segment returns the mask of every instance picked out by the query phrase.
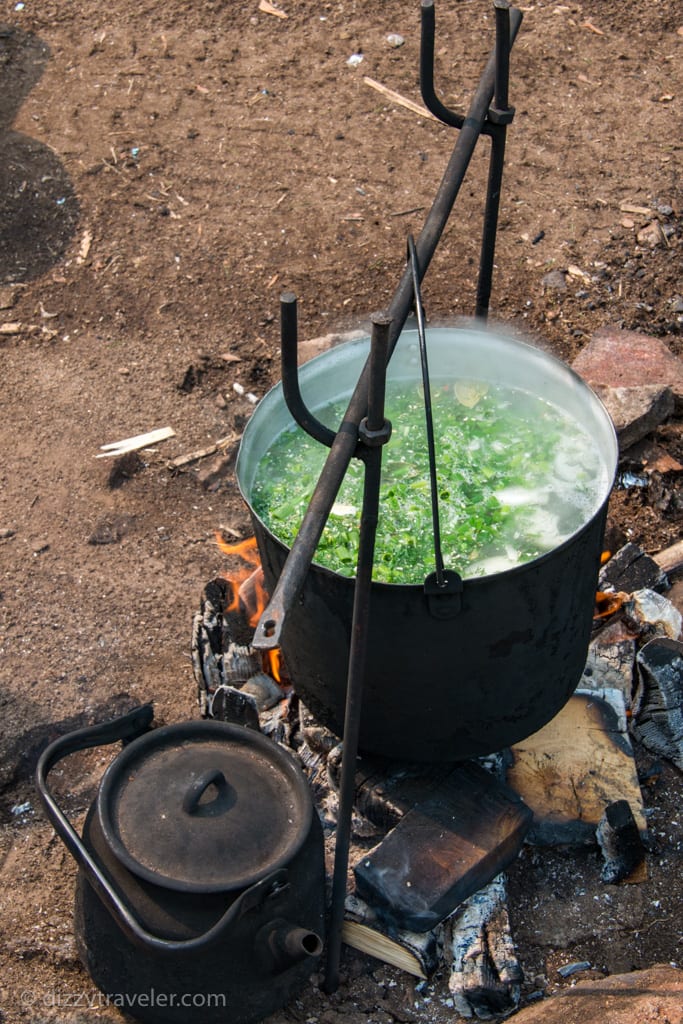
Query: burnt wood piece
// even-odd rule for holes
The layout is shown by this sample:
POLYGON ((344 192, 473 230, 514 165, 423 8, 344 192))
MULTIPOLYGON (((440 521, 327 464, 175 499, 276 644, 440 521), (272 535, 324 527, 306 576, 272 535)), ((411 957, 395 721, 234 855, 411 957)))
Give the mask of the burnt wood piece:
POLYGON ((260 732, 259 716, 256 702, 253 696, 244 693, 240 690, 228 685, 220 685, 208 699, 207 715, 215 720, 243 726, 260 732))
POLYGON ((639 684, 634 703, 634 715, 633 734, 647 749, 668 758, 683 772, 683 642, 660 637, 650 641, 639 651, 636 659, 639 676, 639 684))
POLYGON ((374 907, 382 918, 399 928, 419 932, 431 930, 466 899, 493 879, 516 857, 532 821, 532 812, 515 793, 475 762, 456 765, 439 785, 415 804, 377 847, 356 864, 354 870, 358 895, 374 907))
POLYGON ((507 906, 507 887, 505 874, 500 874, 484 888, 471 896, 444 925, 450 938, 451 973, 449 987, 457 1014, 468 1019, 474 1015, 483 1020, 508 1015, 519 1006, 523 976, 512 937, 507 906))
POLYGON ((342 933, 344 943, 381 961, 397 967, 419 978, 426 979, 436 970, 443 938, 439 929, 424 933, 419 933, 387 928, 378 918, 376 912, 356 895, 348 893, 345 902, 345 917, 342 933))
POLYGON ((641 833, 647 834, 647 826, 628 727, 623 694, 615 690, 575 694, 555 718, 535 734, 511 747, 512 763, 508 768, 507 781, 534 811, 534 822, 527 838, 527 842, 550 846, 591 843, 605 807, 619 799, 628 799, 641 833))
MULTIPOLYGON (((379 757, 363 756, 358 758, 355 779, 355 809, 379 829, 385 832, 395 827, 407 812, 419 801, 430 795, 432 791, 446 779, 453 770, 453 764, 399 762, 379 757)), ((329 752, 327 760, 328 781, 333 789, 338 790, 341 748, 340 743, 329 752)))
POLYGON ((601 875, 602 882, 613 884, 628 878, 643 861, 645 857, 645 848, 629 803, 625 800, 620 800, 608 805, 596 831, 596 837, 605 861, 601 875))
POLYGON ((646 588, 664 594, 671 586, 666 574, 657 562, 643 551, 637 544, 629 542, 613 555, 601 570, 598 585, 600 590, 611 590, 631 593, 646 588))

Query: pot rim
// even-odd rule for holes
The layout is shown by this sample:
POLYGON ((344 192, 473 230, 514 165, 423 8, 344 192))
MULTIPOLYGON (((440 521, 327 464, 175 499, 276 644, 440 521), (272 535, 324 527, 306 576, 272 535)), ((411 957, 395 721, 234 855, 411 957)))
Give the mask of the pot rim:
MULTIPOLYGON (((261 733, 243 726, 212 720, 202 720, 174 724, 153 729, 129 743, 107 768, 102 778, 97 795, 97 817, 104 840, 117 860, 134 875, 159 887, 181 893, 234 893, 250 887, 275 871, 288 866, 301 850, 309 835, 314 811, 311 794, 302 769, 291 754, 261 733), (121 779, 139 757, 166 744, 188 744, 199 736, 204 740, 215 739, 230 740, 256 749, 275 765, 286 780, 300 813, 298 826, 280 854, 266 866, 237 878, 214 883, 203 881, 196 882, 175 878, 160 871, 151 869, 132 854, 121 839, 114 825, 111 813, 113 801, 121 779)), ((229 836, 226 836, 226 856, 229 852, 229 836)))
MULTIPOLYGON (((531 559, 511 567, 482 575, 461 575, 465 586, 480 585, 499 577, 510 578, 542 564, 557 552, 576 542, 604 512, 613 488, 618 466, 619 445, 613 422, 602 400, 574 368, 552 354, 526 340, 510 334, 509 330, 498 324, 494 330, 475 324, 462 327, 431 326, 428 330, 427 339, 432 334, 477 334, 494 338, 499 342, 526 353, 531 360, 546 361, 568 377, 579 391, 590 396, 590 402, 602 416, 612 449, 610 453, 601 450, 606 476, 603 498, 590 515, 574 532, 550 549, 531 559)), ((253 519, 257 520, 263 530, 287 552, 292 547, 280 539, 255 511, 243 480, 240 463, 255 423, 262 403, 278 401, 285 404, 281 380, 269 390, 254 411, 244 430, 235 465, 235 474, 239 491, 253 519)), ((370 335, 351 340, 319 354, 306 362, 299 369, 303 379, 343 351, 364 350, 369 353, 370 335)), ((424 589, 422 582, 389 583, 372 579, 372 588, 410 588, 416 591, 424 589)), ((315 562, 315 554, 311 565, 319 572, 355 584, 355 576, 348 576, 315 562)), ((405 328, 398 343, 404 336, 416 334, 412 329, 405 328)))

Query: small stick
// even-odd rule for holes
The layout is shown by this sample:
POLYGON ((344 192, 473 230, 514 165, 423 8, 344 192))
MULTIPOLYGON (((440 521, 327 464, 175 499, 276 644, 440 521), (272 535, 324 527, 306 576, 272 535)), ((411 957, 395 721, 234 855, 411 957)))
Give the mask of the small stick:
POLYGON ((223 438, 211 445, 206 447, 178 457, 168 462, 169 469, 178 469, 209 456, 230 446, 229 445, 238 440, 240 435, 232 434, 223 438))
POLYGON ((365 76, 363 79, 364 83, 377 91, 393 102, 423 117, 436 121, 439 120, 424 107, 407 98, 369 77, 365 76))

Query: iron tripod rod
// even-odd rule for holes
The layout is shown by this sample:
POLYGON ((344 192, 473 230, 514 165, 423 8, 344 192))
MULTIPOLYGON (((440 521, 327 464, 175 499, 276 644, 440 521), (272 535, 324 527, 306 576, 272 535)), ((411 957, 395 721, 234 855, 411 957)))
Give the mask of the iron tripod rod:
POLYGON ((515 109, 509 105, 508 97, 511 20, 509 0, 494 0, 496 30, 494 103, 488 114, 489 119, 488 132, 491 136, 491 146, 482 239, 476 296, 475 317, 483 322, 487 320, 489 309, 504 162, 507 125, 511 123, 515 109))
POLYGON ((361 442, 364 447, 363 461, 365 466, 363 498, 354 596, 344 721, 339 802, 335 848, 325 982, 326 993, 332 993, 338 988, 352 817, 355 792, 355 778, 361 719, 363 683, 367 659, 371 589, 376 534, 378 526, 382 447, 389 439, 392 427, 384 418, 384 401, 390 320, 387 315, 374 315, 371 344, 368 414, 360 425, 361 442))
MULTIPOLYGON (((252 643, 258 649, 271 649, 280 645, 282 628, 287 610, 297 598, 302 588, 331 509, 345 476, 349 464, 357 449, 359 424, 367 410, 370 365, 366 363, 352 395, 343 420, 331 446, 308 507, 270 600, 257 625, 252 643)), ((488 116, 495 89, 497 69, 495 49, 485 67, 463 123, 437 193, 416 243, 419 277, 422 281, 444 230, 468 168, 478 140, 485 125, 489 128, 488 116)), ((392 322, 389 332, 387 359, 390 358, 411 309, 413 300, 413 282, 411 270, 407 265, 388 309, 392 322)), ((513 8, 509 13, 511 46, 521 25, 522 13, 513 8)))
POLYGON ((491 138, 491 147, 486 204, 485 209, 476 296, 475 317, 481 321, 487 322, 492 284, 496 240, 506 141, 506 125, 495 125, 491 138))

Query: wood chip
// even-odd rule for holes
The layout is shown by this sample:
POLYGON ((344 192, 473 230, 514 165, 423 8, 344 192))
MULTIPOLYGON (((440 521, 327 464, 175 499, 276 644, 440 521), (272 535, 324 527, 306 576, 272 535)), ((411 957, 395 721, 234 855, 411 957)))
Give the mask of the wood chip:
POLYGON ((88 229, 86 229, 83 234, 79 250, 76 259, 77 264, 82 264, 87 258, 89 254, 93 238, 92 232, 88 229))
POLYGON ((260 0, 258 9, 262 12, 272 15, 281 19, 287 19, 288 15, 283 11, 272 4, 267 0, 260 0))
POLYGON ((587 28, 591 31, 601 36, 605 36, 605 33, 588 20, 587 20, 582 23, 583 27, 587 28))
POLYGON ((19 322, 6 322, 0 325, 0 335, 15 335, 21 333, 23 325, 19 322))
POLYGON ((438 119, 425 107, 407 98, 406 98, 366 75, 363 79, 364 83, 395 103, 421 116, 438 122, 438 119))
POLYGON ((147 433, 134 436, 117 442, 106 444, 100 447, 100 453, 95 458, 108 458, 117 457, 155 444, 171 437, 175 436, 175 431, 169 427, 164 427, 147 433))
POLYGON ((621 202, 619 208, 622 213, 629 213, 642 216, 651 216, 651 212, 650 208, 636 205, 626 202, 621 202))
POLYGON ((0 287, 0 309, 10 309, 15 305, 17 297, 17 292, 10 286, 5 287, 0 287))
POLYGON ((570 264, 567 268, 567 273, 571 276, 577 278, 585 280, 590 280, 590 275, 585 272, 576 266, 570 264))

